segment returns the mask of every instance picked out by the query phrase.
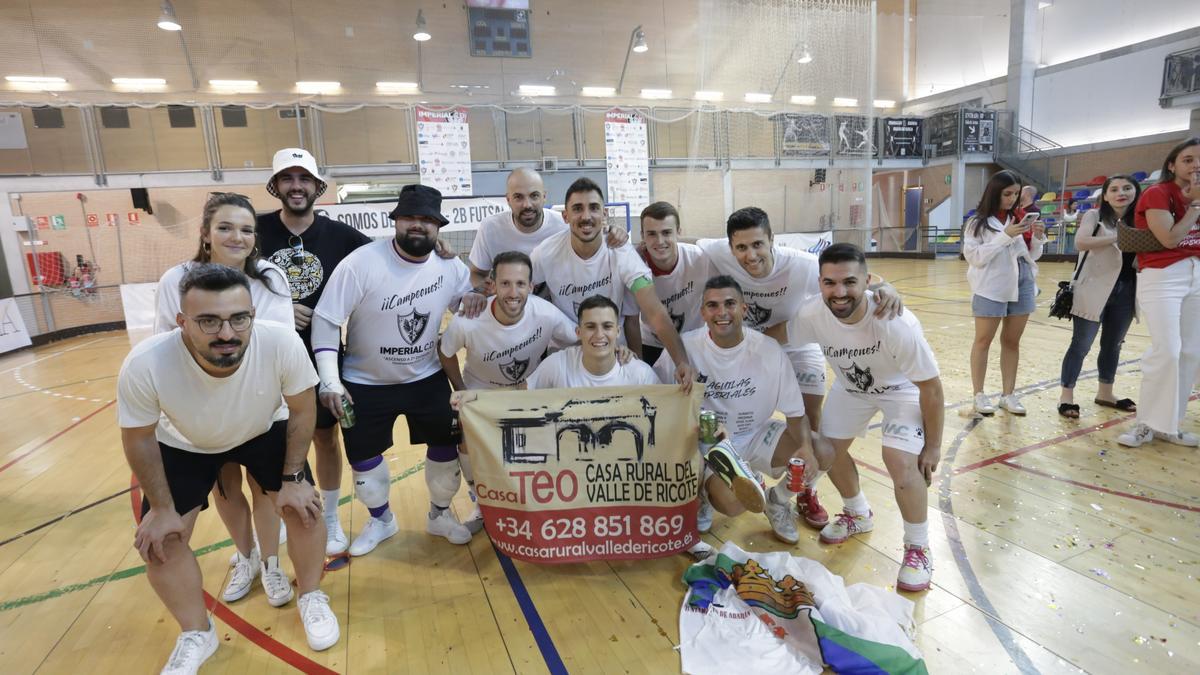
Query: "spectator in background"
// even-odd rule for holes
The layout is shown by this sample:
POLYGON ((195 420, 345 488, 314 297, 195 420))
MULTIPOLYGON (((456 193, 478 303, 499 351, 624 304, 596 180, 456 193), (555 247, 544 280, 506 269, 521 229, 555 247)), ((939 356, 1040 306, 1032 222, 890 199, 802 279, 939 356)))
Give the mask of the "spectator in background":
MULTIPOLYGON (((1080 215, 1076 200, 1070 198, 1065 207, 1062 216, 1062 221, 1067 224, 1074 224, 1079 221, 1080 215)), ((1132 216, 1132 211, 1129 212, 1132 216)))
POLYGON ((1120 224, 1131 225, 1140 187, 1136 180, 1124 175, 1115 175, 1106 180, 1102 188, 1099 208, 1084 212, 1076 240, 1077 249, 1087 254, 1080 258, 1078 276, 1073 283, 1074 297, 1072 308, 1073 334, 1070 345, 1063 358, 1060 377, 1061 389, 1058 414, 1069 419, 1078 419, 1081 408, 1074 402, 1073 391, 1084 360, 1097 334, 1103 328, 1098 359, 1099 383, 1095 404, 1130 412, 1137 410, 1135 402, 1127 398, 1117 400, 1113 388, 1122 343, 1136 312, 1136 272, 1133 253, 1122 253, 1117 246, 1117 231, 1120 224))
POLYGON ((975 336, 970 359, 975 412, 984 415, 994 414, 996 410, 984 392, 989 348, 997 332, 1001 332, 1001 356, 1002 390, 999 406, 1015 416, 1027 413, 1014 393, 1019 354, 1019 343, 1029 316, 1035 307, 1037 260, 1041 255, 1045 241, 1045 229, 1031 213, 1027 219, 1016 215, 1021 182, 1009 171, 1000 171, 989 179, 974 215, 963 231, 963 254, 969 265, 968 278, 973 295, 972 310, 975 319, 975 336), (1026 246, 1023 236, 1030 232, 1030 243, 1026 246))
POLYGON ((1137 303, 1149 331, 1151 344, 1142 360, 1143 376, 1137 425, 1117 438, 1121 445, 1137 447, 1156 438, 1178 445, 1196 447, 1200 442, 1196 435, 1181 429, 1191 391, 1200 376, 1200 229, 1196 226, 1200 211, 1200 137, 1193 137, 1175 146, 1164 161, 1160 181, 1142 193, 1135 210, 1135 226, 1152 232, 1166 250, 1138 253, 1137 303))

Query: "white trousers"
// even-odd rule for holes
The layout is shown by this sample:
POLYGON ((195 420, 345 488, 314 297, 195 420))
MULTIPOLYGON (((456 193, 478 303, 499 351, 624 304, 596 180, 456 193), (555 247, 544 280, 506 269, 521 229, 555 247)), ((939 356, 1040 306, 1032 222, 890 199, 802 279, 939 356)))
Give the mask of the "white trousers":
POLYGON ((1178 433, 1186 413, 1187 403, 1193 387, 1200 378, 1200 257, 1193 256, 1161 269, 1151 268, 1142 270, 1137 277, 1137 302, 1151 338, 1151 345, 1142 358, 1142 382, 1138 402, 1138 420, 1156 431, 1172 434, 1178 433))

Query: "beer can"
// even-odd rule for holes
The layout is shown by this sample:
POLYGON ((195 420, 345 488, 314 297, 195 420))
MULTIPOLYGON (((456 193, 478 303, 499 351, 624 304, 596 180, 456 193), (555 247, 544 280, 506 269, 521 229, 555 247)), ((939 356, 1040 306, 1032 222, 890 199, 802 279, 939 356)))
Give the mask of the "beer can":
POLYGON ((798 493, 804 491, 805 460, 794 457, 789 459, 788 470, 788 490, 794 493, 798 493))
POLYGON ((702 443, 713 444, 717 443, 718 419, 716 413, 710 410, 702 409, 699 415, 699 439, 702 443))
POLYGON ((356 422, 356 416, 352 405, 346 396, 342 396, 341 401, 342 415, 339 419, 340 426, 344 429, 353 427, 356 422))

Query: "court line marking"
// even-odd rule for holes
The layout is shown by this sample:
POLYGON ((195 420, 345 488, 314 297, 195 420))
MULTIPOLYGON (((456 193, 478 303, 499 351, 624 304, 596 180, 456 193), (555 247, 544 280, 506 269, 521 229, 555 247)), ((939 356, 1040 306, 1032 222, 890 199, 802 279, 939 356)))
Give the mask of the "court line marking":
POLYGON ((110 339, 117 336, 106 336, 56 352, 47 355, 8 369, 0 371, 0 375, 8 373, 39 362, 53 358, 65 353, 88 346, 104 340, 110 339))
POLYGON ((1086 483, 1063 477, 1031 467, 1007 460, 1003 460, 999 463, 1008 467, 1072 485, 1083 488, 1103 493, 1176 509, 1200 513, 1200 506, 1182 504, 1136 494, 1115 490, 1098 485, 1086 483))
POLYGON ((8 462, 0 466, 0 472, 4 471, 23 459, 34 453, 60 437, 71 430, 113 405, 116 402, 114 398, 103 405, 85 416, 80 418, 52 436, 44 440, 31 449, 15 457, 8 462))
POLYGON ((549 672, 553 675, 564 675, 568 672, 533 602, 523 581, 512 560, 498 549, 492 541, 492 548, 503 570, 511 589, 537 645, 549 672))

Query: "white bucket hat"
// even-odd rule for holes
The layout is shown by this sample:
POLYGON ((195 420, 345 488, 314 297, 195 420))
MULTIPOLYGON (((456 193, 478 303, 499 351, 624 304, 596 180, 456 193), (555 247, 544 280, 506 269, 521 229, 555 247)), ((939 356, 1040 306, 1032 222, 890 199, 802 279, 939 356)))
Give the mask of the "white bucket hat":
POLYGON ((280 172, 293 167, 304 169, 319 183, 315 197, 319 198, 326 190, 327 184, 318 171, 315 158, 307 151, 301 148, 284 148, 275 153, 272 163, 272 174, 266 185, 267 192, 277 198, 281 198, 275 186, 275 179, 280 172))

